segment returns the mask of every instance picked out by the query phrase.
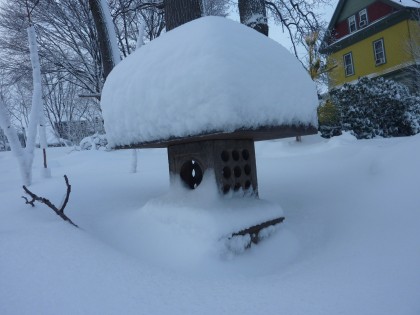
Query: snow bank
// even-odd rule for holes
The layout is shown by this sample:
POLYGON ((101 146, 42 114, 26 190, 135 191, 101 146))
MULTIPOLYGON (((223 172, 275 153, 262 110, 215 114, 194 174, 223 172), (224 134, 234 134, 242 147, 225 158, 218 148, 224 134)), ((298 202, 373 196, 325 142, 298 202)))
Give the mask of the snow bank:
POLYGON ((262 126, 275 126, 285 124, 317 124, 316 109, 318 103, 315 85, 296 58, 278 43, 239 23, 220 17, 206 17, 192 21, 165 34, 139 49, 119 64, 108 77, 103 90, 101 102, 109 144, 115 146, 194 135, 216 131, 232 131, 239 128, 256 128, 262 126))
MULTIPOLYGON (((178 194, 169 188, 169 173, 163 164, 167 162, 166 149, 143 150, 139 156, 138 174, 130 174, 131 151, 72 151, 69 155, 69 148, 53 148, 49 150, 49 162, 55 171, 50 180, 39 180, 38 171, 42 166, 42 152, 37 150, 34 163, 34 182, 30 189, 60 205, 65 189, 62 173, 68 175, 73 190, 65 211, 81 228, 77 229, 64 222, 47 207, 39 204, 34 208, 24 204, 18 171, 12 152, 0 152, 0 314, 107 314, 212 315, 216 314, 365 315, 418 315, 420 308, 420 228, 419 160, 420 152, 420 136, 383 139, 356 140, 347 134, 333 139, 324 139, 318 136, 305 137, 298 143, 293 139, 258 142, 256 148, 260 197, 281 204, 286 219, 272 236, 241 255, 222 257, 216 243, 211 243, 208 230, 217 231, 211 226, 201 233, 193 229, 203 222, 206 214, 196 205, 202 197, 203 207, 214 209, 218 202, 215 194, 198 196, 200 190, 178 194)), ((224 200, 225 204, 237 203, 233 196, 224 200)))
MULTIPOLYGON (((283 216, 282 208, 277 204, 250 197, 243 197, 241 193, 220 196, 218 190, 214 184, 215 178, 207 173, 201 184, 194 191, 184 189, 181 184, 176 186, 164 196, 150 200, 141 208, 136 217, 131 218, 138 227, 137 238, 138 242, 149 242, 153 238, 152 256, 156 251, 168 253, 175 249, 173 259, 181 252, 184 260, 186 255, 197 255, 197 252, 208 255, 210 252, 214 255, 225 254, 227 249, 236 246, 232 251, 239 252, 244 251, 244 246, 236 245, 228 240, 231 234, 245 229, 283 216)), ((143 244, 144 249, 150 247, 143 244)))
POLYGON ((102 149, 106 149, 107 144, 108 144, 107 140, 106 135, 103 135, 96 133, 94 135, 86 137, 81 140, 80 145, 79 145, 81 150, 90 150, 94 149, 95 150, 102 149))

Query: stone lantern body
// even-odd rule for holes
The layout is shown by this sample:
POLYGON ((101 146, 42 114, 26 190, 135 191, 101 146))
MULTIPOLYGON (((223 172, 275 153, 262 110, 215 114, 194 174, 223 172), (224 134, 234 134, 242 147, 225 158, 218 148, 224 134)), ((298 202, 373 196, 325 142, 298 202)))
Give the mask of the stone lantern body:
MULTIPOLYGON (((171 185, 182 185, 187 189, 196 189, 207 174, 211 174, 221 196, 237 194, 258 199, 258 182, 254 141, 309 135, 317 132, 317 121, 316 110, 318 103, 315 85, 296 59, 283 47, 252 29, 233 21, 218 17, 207 17, 198 19, 178 27, 146 45, 125 59, 112 71, 104 85, 101 102, 109 145, 115 149, 158 148, 167 148, 171 185)), ((250 234, 253 242, 258 242, 258 232, 268 225, 281 222, 283 218, 274 218, 253 227, 232 233, 232 235, 250 234)))

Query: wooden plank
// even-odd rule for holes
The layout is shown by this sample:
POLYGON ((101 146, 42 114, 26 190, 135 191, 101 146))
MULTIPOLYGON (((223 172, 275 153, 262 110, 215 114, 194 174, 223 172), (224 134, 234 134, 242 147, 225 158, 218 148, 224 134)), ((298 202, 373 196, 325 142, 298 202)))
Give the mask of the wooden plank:
POLYGON ((285 218, 284 217, 280 217, 275 219, 268 221, 262 223, 248 228, 235 233, 232 233, 230 237, 228 238, 230 239, 237 236, 244 236, 248 234, 250 235, 250 242, 246 248, 249 248, 251 245, 251 243, 258 244, 261 239, 260 240, 259 234, 261 230, 270 226, 274 226, 275 225, 283 222, 285 218))
POLYGON ((114 147, 114 149, 129 149, 158 148, 164 148, 169 146, 194 142, 212 140, 252 140, 257 141, 268 140, 316 134, 318 132, 317 128, 311 125, 282 125, 284 126, 270 127, 261 127, 257 129, 248 129, 244 128, 236 130, 232 132, 227 132, 215 131, 204 134, 182 137, 176 137, 147 142, 141 142, 129 145, 119 146, 114 147))

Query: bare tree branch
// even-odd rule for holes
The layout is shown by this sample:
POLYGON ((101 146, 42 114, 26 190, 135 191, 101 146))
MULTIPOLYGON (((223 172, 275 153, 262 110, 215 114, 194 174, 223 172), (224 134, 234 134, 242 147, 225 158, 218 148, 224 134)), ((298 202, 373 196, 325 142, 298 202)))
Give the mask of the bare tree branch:
POLYGON ((25 193, 29 195, 32 199, 30 201, 27 197, 23 196, 22 197, 26 202, 24 203, 29 204, 33 207, 36 205, 34 205, 35 201, 37 201, 46 205, 50 208, 59 216, 65 221, 69 222, 71 224, 76 227, 78 227, 73 221, 64 214, 64 210, 69 200, 69 198, 71 191, 71 186, 69 183, 68 178, 65 174, 64 177, 67 188, 66 195, 63 203, 60 208, 58 208, 49 200, 43 197, 38 196, 32 192, 24 185, 23 186, 25 193))
POLYGON ((265 0, 267 10, 276 22, 282 26, 283 30, 286 29, 290 39, 295 56, 300 60, 301 60, 301 56, 298 55, 298 46, 305 45, 305 40, 308 34, 322 31, 324 27, 319 15, 316 13, 316 8, 318 8, 322 5, 327 5, 332 1, 328 0, 265 0))

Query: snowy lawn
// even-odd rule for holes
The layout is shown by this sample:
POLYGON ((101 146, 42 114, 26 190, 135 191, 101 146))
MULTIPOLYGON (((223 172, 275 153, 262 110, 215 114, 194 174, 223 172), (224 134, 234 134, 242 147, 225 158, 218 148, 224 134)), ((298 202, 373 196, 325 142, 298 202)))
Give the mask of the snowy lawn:
POLYGON ((301 144, 290 139, 256 143, 256 150, 261 202, 253 207, 282 207, 286 220, 270 238, 240 255, 232 254, 216 236, 219 231, 209 212, 220 208, 224 204, 240 204, 240 200, 228 198, 222 202, 204 183, 194 192, 170 191, 166 151, 159 149, 139 151, 139 171, 135 174, 130 173, 131 151, 72 151, 68 148, 50 149, 48 154, 53 176, 49 180, 40 177, 41 155, 38 150, 35 162, 33 191, 60 205, 65 192, 64 174, 68 175, 73 190, 65 213, 81 228, 75 228, 63 221, 44 205, 38 204, 34 209, 24 203, 17 163, 10 152, 0 152, 0 314, 312 314, 360 314, 373 315, 420 314, 420 161, 420 135, 413 137, 356 141, 350 134, 328 140, 316 136, 304 137, 301 144))

